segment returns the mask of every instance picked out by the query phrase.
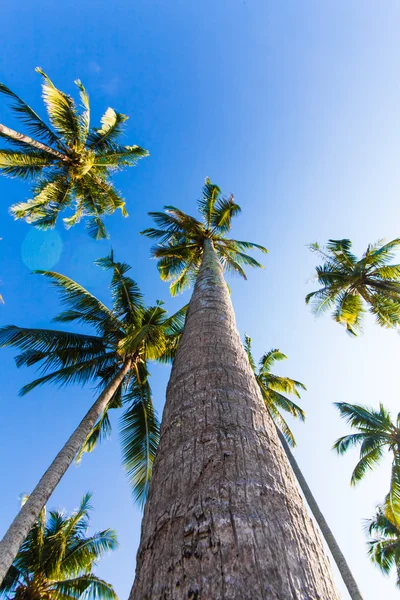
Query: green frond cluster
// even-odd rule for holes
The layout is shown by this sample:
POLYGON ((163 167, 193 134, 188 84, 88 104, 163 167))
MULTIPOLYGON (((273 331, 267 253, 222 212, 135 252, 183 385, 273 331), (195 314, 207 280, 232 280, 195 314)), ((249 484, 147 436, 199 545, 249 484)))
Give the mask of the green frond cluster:
POLYGON ((116 171, 136 164, 139 159, 148 155, 147 151, 136 145, 121 145, 119 141, 123 133, 123 124, 128 117, 108 108, 101 120, 101 127, 96 129, 91 126, 89 97, 81 81, 77 80, 81 107, 77 106, 73 98, 58 89, 44 72, 38 67, 37 71, 43 78, 42 91, 50 126, 45 123, 27 104, 4 84, 0 84, 0 93, 10 99, 12 109, 34 139, 6 128, 0 134, 0 138, 11 145, 13 149, 0 149, 0 174, 33 181, 32 198, 14 205, 10 209, 13 216, 44 229, 54 227, 60 213, 68 209, 73 214, 63 219, 66 227, 71 227, 84 218, 89 235, 97 240, 108 236, 103 220, 105 215, 110 215, 118 209, 126 216, 125 202, 110 181, 111 175, 116 171))
POLYGON ((360 260, 351 251, 351 241, 347 239, 341 240, 329 240, 326 248, 322 248, 316 243, 310 245, 310 249, 318 254, 323 261, 322 265, 316 267, 317 280, 323 287, 318 290, 307 295, 306 302, 311 304, 314 314, 318 315, 326 311, 332 311, 333 319, 343 325, 351 336, 355 336, 362 331, 362 322, 366 306, 381 327, 396 328, 400 325, 400 265, 387 264, 395 258, 395 252, 400 246, 400 239, 395 239, 384 245, 382 241, 369 246, 360 260))
POLYGON ((250 337, 245 335, 244 347, 261 392, 262 397, 269 412, 276 425, 282 433, 288 443, 292 448, 296 445, 294 436, 288 424, 281 414, 281 410, 287 412, 294 417, 304 421, 305 419, 305 412, 286 395, 291 394, 300 399, 300 390, 306 391, 306 387, 301 382, 285 377, 274 375, 272 371, 275 362, 288 358, 277 349, 273 349, 263 355, 260 360, 258 369, 253 356, 251 345, 252 341, 250 337))
POLYGON ((386 499, 386 504, 397 519, 400 519, 400 430, 399 415, 395 424, 389 413, 381 403, 378 411, 372 408, 342 402, 334 404, 339 409, 340 416, 357 432, 341 437, 335 442, 334 447, 339 454, 343 454, 353 447, 360 447, 359 459, 352 473, 351 484, 356 485, 365 475, 369 471, 373 470, 382 460, 386 452, 392 453, 393 457, 389 492, 386 499))
POLYGON ((378 506, 375 516, 366 523, 366 528, 370 538, 368 542, 368 553, 373 563, 380 568, 385 575, 389 575, 392 570, 396 570, 396 584, 400 589, 400 522, 399 515, 394 513, 389 503, 385 502, 383 506, 378 506))
POLYGON ((40 516, 19 551, 0 588, 0 597, 10 600, 17 600, 23 598, 53 598, 62 600, 73 599, 78 600, 83 597, 94 598, 101 600, 118 600, 112 585, 99 578, 92 572, 93 568, 105 553, 117 549, 118 545, 115 530, 107 529, 88 536, 88 531, 91 506, 91 494, 85 494, 78 509, 69 516, 59 511, 47 512, 45 507, 41 512, 40 516))
POLYGON ((202 259, 204 240, 210 239, 223 267, 227 271, 240 276, 246 278, 244 267, 263 267, 260 263, 245 252, 250 249, 257 249, 265 253, 268 252, 264 247, 254 243, 230 239, 225 236, 230 231, 232 218, 239 213, 241 209, 235 202, 233 195, 228 198, 222 197, 220 189, 207 178, 198 205, 201 221, 172 206, 168 205, 164 207, 164 212, 149 212, 157 227, 146 229, 140 233, 159 242, 152 249, 152 255, 157 258, 159 272, 162 280, 170 281, 170 292, 174 296, 182 292, 194 282, 202 259))
POLYGON ((91 335, 50 329, 29 329, 11 325, 0 328, 0 346, 17 347, 21 352, 16 358, 17 366, 37 366, 41 376, 23 387, 20 393, 25 394, 43 384, 52 383, 60 385, 79 384, 83 385, 91 381, 97 381, 99 391, 103 390, 117 374, 124 363, 129 360, 131 364, 130 370, 85 441, 77 457, 78 462, 85 452, 91 452, 99 442, 109 437, 111 430, 108 410, 124 407, 125 411, 121 422, 121 435, 123 458, 136 500, 142 505, 146 497, 159 436, 159 422, 153 406, 147 366, 148 361, 171 362, 175 356, 179 340, 183 330, 187 305, 169 317, 162 303, 158 302, 153 306, 146 306, 138 285, 129 275, 130 265, 116 261, 112 252, 107 256, 96 261, 97 265, 111 272, 110 288, 112 300, 111 309, 73 280, 59 273, 46 271, 36 271, 40 275, 46 277, 57 290, 65 309, 53 320, 63 324, 75 322, 88 326, 95 332, 91 335))

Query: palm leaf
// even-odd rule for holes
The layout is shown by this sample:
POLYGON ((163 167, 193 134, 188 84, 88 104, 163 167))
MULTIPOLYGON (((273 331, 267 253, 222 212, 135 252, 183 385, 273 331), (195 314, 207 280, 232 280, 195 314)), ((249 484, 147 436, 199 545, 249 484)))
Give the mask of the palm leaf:
POLYGON ((137 381, 132 384, 129 392, 126 396, 126 400, 132 403, 121 417, 121 437, 123 460, 124 467, 127 472, 135 500, 142 506, 147 496, 155 455, 159 441, 159 423, 152 404, 150 387, 147 381, 142 383, 137 381))
POLYGON ((29 105, 28 105, 17 95, 1 82, 0 85, 0 93, 1 93, 9 97, 14 101, 11 107, 26 126, 29 132, 46 142, 60 146, 64 151, 64 149, 58 137, 54 133, 43 121, 29 105))

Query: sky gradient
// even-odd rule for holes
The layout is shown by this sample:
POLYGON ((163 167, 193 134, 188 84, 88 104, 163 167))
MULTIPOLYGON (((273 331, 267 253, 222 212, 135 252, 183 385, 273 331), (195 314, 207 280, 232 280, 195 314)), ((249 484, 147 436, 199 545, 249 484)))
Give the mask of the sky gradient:
MULTIPOLYGON (((31 269, 52 268, 75 279, 107 302, 108 276, 92 263, 113 248, 117 259, 128 262, 149 303, 162 298, 171 312, 189 300, 188 293, 172 301, 149 256, 150 242, 136 233, 151 224, 147 212, 171 203, 193 214, 204 178, 208 175, 227 194, 233 192, 243 211, 233 226, 233 236, 266 245, 265 270, 249 273, 249 281, 229 280, 240 333, 252 336, 255 357, 274 346, 290 357, 276 371, 304 382, 308 389, 300 401, 308 416, 305 424, 293 423, 298 445, 295 455, 348 560, 366 600, 398 598, 393 579, 384 578, 367 557, 363 522, 387 493, 390 461, 353 489, 349 483, 357 452, 339 458, 330 450, 336 438, 349 431, 331 404, 341 400, 375 406, 381 401, 396 415, 399 409, 398 369, 400 340, 396 333, 378 328, 367 318, 363 337, 352 339, 327 316, 316 320, 304 305, 304 296, 315 287, 312 281, 316 259, 305 246, 312 241, 326 242, 328 238, 352 238, 355 253, 361 254, 369 242, 400 236, 400 37, 400 5, 392 0, 384 3, 339 0, 333 3, 306 0, 277 3, 263 0, 143 1, 71 0, 65 3, 19 1, 3 0, 0 48, 0 79, 43 115, 39 77, 33 69, 40 65, 60 89, 75 94, 73 81, 80 77, 90 94, 94 124, 109 106, 128 115, 125 143, 142 145, 151 152, 137 167, 115 177, 115 183, 127 199, 128 220, 117 214, 107 220, 111 241, 93 242, 81 226, 65 232, 61 221, 53 232, 41 233, 9 217, 8 205, 29 197, 29 185, 4 178, 0 178, 0 291, 6 302, 0 309, 0 323, 46 328, 60 309, 56 293, 31 269)), ((35 376, 33 371, 15 369, 14 351, 1 350, 1 403, 0 470, 2 485, 0 535, 18 510, 18 494, 29 492, 93 401, 92 389, 45 387, 19 399, 18 389, 35 376)), ((113 583, 121 599, 126 598, 133 580, 142 513, 134 506, 122 469, 117 430, 119 418, 115 418, 112 439, 69 470, 48 505, 72 510, 86 491, 94 492, 93 529, 114 527, 119 533, 120 550, 100 562, 99 575, 113 583)), ((152 366, 152 385, 157 409, 161 415, 169 368, 152 366)), ((16 124, 5 101, 0 98, 0 121, 12 127, 16 124)))

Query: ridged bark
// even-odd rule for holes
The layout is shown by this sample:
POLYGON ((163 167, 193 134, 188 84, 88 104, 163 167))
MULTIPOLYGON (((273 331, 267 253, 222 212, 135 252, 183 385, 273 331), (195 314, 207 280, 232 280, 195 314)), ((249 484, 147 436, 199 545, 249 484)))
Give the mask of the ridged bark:
POLYGON ((46 152, 59 158, 64 161, 69 159, 67 156, 36 140, 35 140, 29 136, 20 133, 4 125, 0 124, 0 132, 10 138, 20 142, 23 142, 35 148, 46 152))
POLYGON ((114 379, 110 382, 90 409, 46 471, 24 505, 17 515, 0 543, 0 583, 2 582, 8 570, 11 566, 22 544, 25 540, 31 528, 39 517, 41 511, 63 476, 79 451, 91 430, 129 370, 131 361, 127 360, 114 379))
POLYGON ((315 499, 303 475, 293 454, 282 433, 277 429, 278 435, 283 447, 303 494, 312 513, 318 525, 335 562, 342 577, 344 583, 352 600, 363 600, 361 593, 355 580, 348 564, 328 524, 315 499))
POLYGON ((317 531, 308 515, 270 416, 265 407, 237 330, 232 306, 220 264, 210 241, 206 241, 202 263, 188 311, 185 328, 171 374, 163 417, 160 442, 143 519, 141 539, 137 557, 136 577, 129 600, 338 600, 339 595, 333 582, 329 564, 317 531))

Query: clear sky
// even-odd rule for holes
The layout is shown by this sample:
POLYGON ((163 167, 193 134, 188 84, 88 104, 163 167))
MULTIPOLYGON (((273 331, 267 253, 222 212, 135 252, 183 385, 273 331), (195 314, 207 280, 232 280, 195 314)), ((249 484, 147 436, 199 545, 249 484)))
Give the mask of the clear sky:
MULTIPOLYGON (((146 213, 170 203, 192 212, 205 176, 210 176, 227 194, 233 192, 243 211, 234 226, 234 236, 268 246, 264 272, 251 272, 248 281, 230 280, 239 330, 252 336, 255 355, 276 346, 290 358, 279 366, 279 372, 304 382, 308 388, 301 402, 307 413, 306 424, 293 424, 298 442, 296 456, 354 572, 366 600, 398 598, 393 579, 385 579, 367 558, 362 524, 388 490, 389 462, 354 489, 348 484, 357 453, 340 458, 330 450, 335 439, 349 430, 331 404, 338 400, 377 406, 380 400, 395 414, 399 411, 399 335, 366 322, 364 335, 355 341, 327 316, 316 321, 304 304, 304 295, 311 290, 315 258, 305 247, 311 241, 350 237, 358 254, 379 237, 391 239, 400 235, 400 37, 400 6, 398 2, 351 1, 192 0, 138 0, 41 2, 3 0, 0 48, 0 79, 41 112, 40 79, 33 69, 40 65, 63 91, 74 92, 73 80, 80 77, 90 93, 95 121, 109 105, 128 116, 126 143, 146 146, 152 155, 115 179, 125 196, 130 216, 126 221, 117 214, 108 220, 112 241, 96 242, 88 238, 82 227, 65 232, 61 222, 54 232, 40 233, 8 216, 8 205, 28 197, 29 186, 16 181, 0 178, 0 290, 6 301, 0 309, 0 323, 46 328, 60 307, 55 293, 42 278, 30 274, 30 269, 51 267, 79 281, 107 301, 107 275, 92 265, 95 258, 106 255, 112 243, 117 258, 128 262, 149 303, 162 298, 172 310, 188 300, 188 294, 173 301, 168 298, 168 286, 159 281, 155 263, 149 260, 149 241, 136 234, 151 223, 146 213)), ((1 402, 0 471, 2 484, 0 530, 4 531, 17 511, 19 494, 30 490, 92 402, 92 389, 43 387, 20 399, 17 390, 34 376, 34 371, 16 371, 11 350, 1 353, 1 402)), ((142 514, 134 506, 121 468, 116 418, 111 440, 68 471, 49 504, 54 507, 74 508, 85 491, 94 491, 93 528, 117 528, 121 549, 101 562, 99 574, 113 583, 122 600, 126 598, 132 583, 142 514)), ((157 409, 162 412, 168 368, 154 367, 152 382, 157 409)), ((0 122, 15 126, 5 102, 0 99, 0 122)))

